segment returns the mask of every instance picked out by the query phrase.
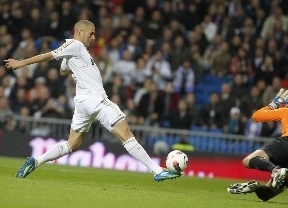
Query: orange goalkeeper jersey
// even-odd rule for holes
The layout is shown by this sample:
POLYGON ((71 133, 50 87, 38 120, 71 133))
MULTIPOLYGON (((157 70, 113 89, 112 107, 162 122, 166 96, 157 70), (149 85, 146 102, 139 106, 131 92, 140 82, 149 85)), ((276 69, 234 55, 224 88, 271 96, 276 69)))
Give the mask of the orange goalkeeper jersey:
POLYGON ((272 110, 269 106, 266 106, 262 108, 253 113, 252 118, 254 121, 261 122, 266 122, 277 121, 281 123, 282 135, 282 137, 287 136, 288 136, 288 108, 286 107, 281 108, 272 110))

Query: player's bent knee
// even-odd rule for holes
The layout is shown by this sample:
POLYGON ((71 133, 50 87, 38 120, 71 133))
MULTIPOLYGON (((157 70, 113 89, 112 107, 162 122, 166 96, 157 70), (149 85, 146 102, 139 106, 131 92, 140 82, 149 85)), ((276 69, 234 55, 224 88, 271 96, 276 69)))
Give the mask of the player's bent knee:
POLYGON ((128 124, 125 120, 124 120, 120 122, 112 129, 111 133, 114 135, 123 142, 124 142, 129 139, 129 138, 134 137, 133 133, 132 133, 130 128, 128 124))
POLYGON ((242 160, 242 164, 247 168, 249 168, 249 162, 251 158, 250 157, 246 157, 242 160))

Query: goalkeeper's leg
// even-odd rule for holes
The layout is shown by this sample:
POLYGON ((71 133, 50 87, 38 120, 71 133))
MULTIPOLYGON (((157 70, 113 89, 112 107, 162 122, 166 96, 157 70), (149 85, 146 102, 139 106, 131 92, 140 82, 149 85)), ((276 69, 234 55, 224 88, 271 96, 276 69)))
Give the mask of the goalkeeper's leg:
POLYGON ((272 179, 270 179, 267 183, 266 185, 260 185, 259 187, 255 192, 258 198, 264 201, 267 201, 283 192, 283 191, 287 189, 288 185, 288 179, 285 179, 282 186, 278 188, 276 188, 272 187, 272 179))
POLYGON ((268 201, 270 199, 278 195, 284 191, 285 190, 275 189, 271 187, 268 187, 264 185, 262 185, 256 190, 255 191, 255 192, 258 198, 264 201, 268 201))

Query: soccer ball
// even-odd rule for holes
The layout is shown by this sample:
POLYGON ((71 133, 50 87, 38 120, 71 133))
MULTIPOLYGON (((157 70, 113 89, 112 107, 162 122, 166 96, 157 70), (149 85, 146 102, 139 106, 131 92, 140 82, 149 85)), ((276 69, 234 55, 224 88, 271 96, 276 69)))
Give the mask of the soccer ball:
POLYGON ((183 171, 187 168, 188 162, 188 156, 186 154, 179 150, 173 150, 167 155, 166 162, 166 167, 172 172, 178 173, 183 171))

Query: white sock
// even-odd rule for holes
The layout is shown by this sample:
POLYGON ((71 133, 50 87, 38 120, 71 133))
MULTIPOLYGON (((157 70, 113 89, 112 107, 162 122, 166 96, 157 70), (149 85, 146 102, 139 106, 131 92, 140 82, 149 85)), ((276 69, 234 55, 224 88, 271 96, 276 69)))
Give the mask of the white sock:
POLYGON ((61 142, 55 145, 42 155, 36 158, 36 167, 38 167, 44 163, 50 161, 57 159, 63 156, 68 154, 72 151, 67 141, 63 141, 65 142, 61 142))
POLYGON ((163 169, 152 160, 144 149, 138 142, 138 141, 133 137, 123 143, 123 145, 130 155, 132 155, 132 156, 143 164, 154 173, 157 174, 163 171, 163 169))

